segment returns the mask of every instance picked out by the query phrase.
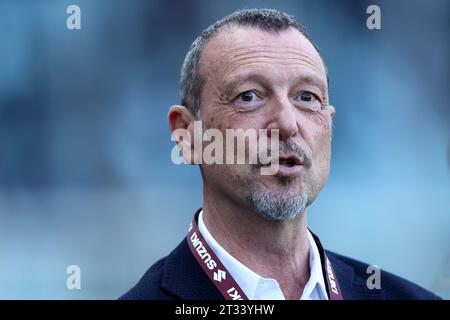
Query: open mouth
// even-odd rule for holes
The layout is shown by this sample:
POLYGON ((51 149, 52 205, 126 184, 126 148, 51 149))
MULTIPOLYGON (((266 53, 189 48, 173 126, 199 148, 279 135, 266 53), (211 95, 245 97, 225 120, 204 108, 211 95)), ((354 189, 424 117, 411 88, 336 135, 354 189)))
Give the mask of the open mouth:
POLYGON ((286 167, 291 167, 299 165, 303 165, 302 164, 300 160, 300 159, 294 156, 289 156, 291 157, 279 157, 279 165, 288 166, 286 167))
POLYGON ((288 156, 284 155, 277 158, 273 158, 272 161, 265 165, 261 163, 260 167, 265 168, 264 170, 268 170, 268 168, 275 169, 269 173, 265 172, 264 171, 263 175, 274 175, 286 177, 295 177, 301 174, 304 170, 303 161, 303 157, 300 158, 295 155, 290 155, 288 156))
POLYGON ((292 159, 280 159, 279 163, 280 165, 284 165, 290 167, 294 166, 295 165, 296 165, 295 161, 292 159))
POLYGON ((301 160, 298 157, 294 156, 287 156, 289 157, 283 156, 277 159, 275 159, 279 161, 270 161, 269 163, 262 165, 264 167, 271 166, 275 163, 279 163, 277 164, 281 166, 290 167, 299 166, 303 164, 301 160))

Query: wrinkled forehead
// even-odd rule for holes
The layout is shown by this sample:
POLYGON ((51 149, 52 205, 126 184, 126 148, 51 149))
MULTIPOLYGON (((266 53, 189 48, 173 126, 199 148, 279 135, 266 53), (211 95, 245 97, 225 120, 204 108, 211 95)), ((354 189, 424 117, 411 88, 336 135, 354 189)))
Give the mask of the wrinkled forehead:
POLYGON ((222 80, 234 73, 238 72, 247 67, 256 66, 260 61, 266 64, 272 64, 275 68, 280 67, 294 68, 298 67, 306 72, 313 73, 325 83, 327 83, 326 69, 319 54, 312 44, 301 32, 296 29, 292 28, 277 32, 271 31, 267 31, 254 27, 231 25, 226 25, 221 28, 206 44, 201 55, 200 62, 200 73, 206 81, 222 80))

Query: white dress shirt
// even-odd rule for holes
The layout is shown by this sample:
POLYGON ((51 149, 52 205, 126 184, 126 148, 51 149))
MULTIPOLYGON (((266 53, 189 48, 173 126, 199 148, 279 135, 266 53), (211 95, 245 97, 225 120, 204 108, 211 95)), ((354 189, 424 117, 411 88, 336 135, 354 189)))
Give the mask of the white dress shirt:
MULTIPOLYGON (((216 241, 207 229, 203 219, 203 211, 201 211, 198 218, 198 227, 200 232, 203 236, 208 244, 234 279, 250 300, 285 300, 284 296, 277 280, 269 278, 265 278, 254 272, 231 255, 216 241)), ((326 290, 325 283, 322 271, 320 255, 316 243, 308 230, 308 239, 310 248, 309 253, 310 278, 306 284, 302 293, 299 297, 300 300, 328 300, 328 296, 326 290)))

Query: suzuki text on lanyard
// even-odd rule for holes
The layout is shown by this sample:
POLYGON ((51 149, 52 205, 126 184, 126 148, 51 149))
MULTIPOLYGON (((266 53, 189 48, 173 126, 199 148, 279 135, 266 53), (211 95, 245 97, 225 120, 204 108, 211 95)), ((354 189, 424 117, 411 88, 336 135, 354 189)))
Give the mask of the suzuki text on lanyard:
MULTIPOLYGON (((196 220, 197 214, 196 214, 189 228, 187 239, 189 247, 193 255, 201 267, 226 300, 248 300, 248 298, 240 287, 209 246, 204 238, 199 231, 196 220)), ((334 271, 329 260, 323 251, 324 262, 323 265, 325 277, 327 281, 326 285, 330 300, 343 300, 339 284, 334 271)))

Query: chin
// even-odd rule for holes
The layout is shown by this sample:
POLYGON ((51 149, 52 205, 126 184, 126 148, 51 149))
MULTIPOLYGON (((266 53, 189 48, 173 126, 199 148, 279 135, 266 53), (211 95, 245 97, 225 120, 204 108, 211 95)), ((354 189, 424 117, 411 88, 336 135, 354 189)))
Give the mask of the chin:
POLYGON ((268 220, 285 221, 294 219, 305 210, 309 200, 309 198, 307 193, 294 190, 278 190, 271 191, 269 190, 252 190, 247 197, 248 202, 253 211, 263 218, 268 220))

